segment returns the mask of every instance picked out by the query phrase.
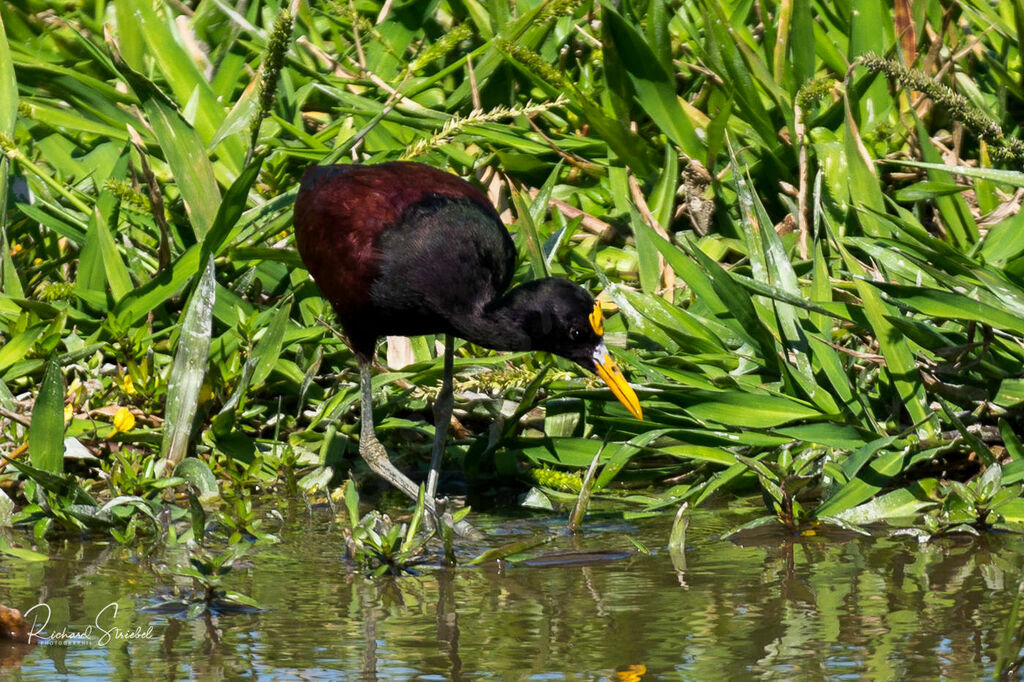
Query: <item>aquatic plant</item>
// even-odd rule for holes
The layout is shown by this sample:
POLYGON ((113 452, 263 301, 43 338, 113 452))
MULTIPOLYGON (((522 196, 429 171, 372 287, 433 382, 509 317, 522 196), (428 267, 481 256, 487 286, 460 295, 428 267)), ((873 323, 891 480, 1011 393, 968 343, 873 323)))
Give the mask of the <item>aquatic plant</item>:
MULTIPOLYGON (((514 2, 493 13, 467 3, 312 6, 291 13, 278 2, 252 2, 237 14, 216 3, 170 4, 123 0, 96 12, 84 5, 53 11, 25 2, 0 6, 0 268, 0 453, 9 459, 0 482, 19 510, 10 518, 42 535, 91 528, 129 542, 184 532, 202 494, 217 526, 232 540, 267 535, 257 501, 263 495, 321 501, 349 468, 357 430, 355 360, 293 249, 290 209, 302 171, 311 162, 388 160, 407 155, 476 180, 507 212, 521 256, 516 281, 557 273, 599 292, 612 354, 642 393, 645 420, 633 423, 611 395, 560 359, 491 353, 463 343, 456 348, 456 441, 445 453, 477 493, 500 481, 532 490, 531 504, 568 510, 578 495, 562 490, 599 455, 587 510, 631 515, 666 513, 725 495, 763 492, 770 518, 795 531, 823 523, 911 523, 929 534, 959 525, 979 531, 1024 523, 1024 452, 1019 441, 1024 393, 1024 240, 1019 209, 1024 174, 1005 162, 1019 147, 1024 84, 1008 65, 1020 62, 1020 6, 1009 2, 922 2, 909 17, 872 2, 855 12, 819 4, 514 2), (176 472, 202 461, 217 488, 187 492, 198 480, 176 472), (170 524, 151 520, 171 508, 170 524)), ((431 337, 389 342, 389 371, 377 377, 379 435, 407 470, 423 467, 433 428, 408 413, 429 414, 443 362, 431 337)), ((385 556, 397 557, 408 533, 373 527, 385 556)))

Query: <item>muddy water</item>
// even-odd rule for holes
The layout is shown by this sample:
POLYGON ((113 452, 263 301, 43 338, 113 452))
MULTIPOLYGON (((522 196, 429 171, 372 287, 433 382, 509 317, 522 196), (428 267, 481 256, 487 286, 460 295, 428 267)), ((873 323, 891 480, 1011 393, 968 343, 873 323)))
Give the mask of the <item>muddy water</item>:
MULTIPOLYGON (((720 538, 724 531, 748 518, 719 509, 692 514, 684 566, 665 549, 671 519, 591 520, 582 537, 563 536, 542 548, 539 562, 446 571, 424 568, 420 575, 369 580, 345 567, 342 534, 326 512, 294 513, 280 531, 281 543, 256 548, 226 585, 259 601, 266 609, 258 613, 174 614, 151 612, 174 581, 161 567, 184 559, 172 552, 151 559, 117 545, 73 542, 50 547, 51 560, 37 565, 4 558, 0 579, 0 602, 23 610, 44 603, 33 615, 49 615, 50 645, 0 648, 0 677, 17 680, 91 679, 427 679, 610 679, 972 679, 991 674, 1024 564, 1024 537, 993 534, 979 541, 922 544, 905 537, 796 538, 769 533, 740 545, 720 538), (630 536, 652 551, 640 554, 630 536)), ((476 518, 493 546, 536 534, 560 533, 564 520, 548 518, 476 518)))

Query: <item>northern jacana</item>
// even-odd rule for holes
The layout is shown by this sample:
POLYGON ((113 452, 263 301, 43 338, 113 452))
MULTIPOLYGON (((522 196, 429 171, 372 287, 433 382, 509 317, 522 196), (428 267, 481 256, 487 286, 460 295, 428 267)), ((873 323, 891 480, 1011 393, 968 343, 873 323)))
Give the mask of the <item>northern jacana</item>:
POLYGON ((435 515, 434 497, 452 409, 453 337, 457 336, 488 348, 507 351, 538 350, 559 354, 598 374, 627 409, 638 418, 643 418, 638 398, 604 347, 602 311, 587 290, 563 278, 539 278, 509 289, 517 257, 513 241, 492 205, 480 190, 456 176, 420 163, 391 162, 374 165, 311 166, 304 174, 294 210, 297 246, 303 262, 333 309, 356 354, 361 374, 361 424, 360 453, 371 469, 415 501, 419 488, 393 465, 375 435, 372 418, 371 361, 380 336, 446 334, 443 385, 434 406, 435 437, 425 496, 427 508, 435 515))

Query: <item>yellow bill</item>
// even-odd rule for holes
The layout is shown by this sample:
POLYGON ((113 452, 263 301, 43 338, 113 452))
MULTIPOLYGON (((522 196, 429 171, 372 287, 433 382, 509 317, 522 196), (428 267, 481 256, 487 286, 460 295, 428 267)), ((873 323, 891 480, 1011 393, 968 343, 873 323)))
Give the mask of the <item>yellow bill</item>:
POLYGON ((636 419, 642 420, 642 410, 638 397, 633 389, 627 382, 623 374, 609 354, 602 343, 595 352, 593 358, 595 365, 595 370, 598 375, 609 387, 614 395, 636 419))

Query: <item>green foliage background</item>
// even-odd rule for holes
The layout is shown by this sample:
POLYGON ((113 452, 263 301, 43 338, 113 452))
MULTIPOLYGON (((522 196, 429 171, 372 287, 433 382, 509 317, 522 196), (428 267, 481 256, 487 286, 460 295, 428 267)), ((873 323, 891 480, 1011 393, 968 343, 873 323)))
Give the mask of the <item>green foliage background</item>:
MULTIPOLYGON (((1024 96, 1021 2, 709 1, 408 0, 404 2, 250 3, 117 1, 0 4, 0 144, 5 155, 0 193, 7 208, 0 233, 0 453, 17 458, 28 503, 19 516, 44 534, 53 526, 119 528, 174 487, 230 498, 266 486, 323 490, 355 454, 357 389, 355 363, 294 249, 290 211, 302 170, 310 163, 415 159, 476 179, 507 214, 522 256, 517 280, 556 273, 601 293, 612 351, 640 390, 646 419, 634 421, 593 378, 558 359, 458 347, 457 410, 465 429, 448 453, 483 491, 489 476, 532 478, 551 504, 574 497, 572 475, 602 452, 594 504, 651 514, 757 485, 774 520, 793 528, 914 518, 930 533, 1024 521, 1024 454, 1019 439, 1024 383, 1024 218, 1018 211, 1024 180, 1014 153, 1024 96), (111 426, 120 407, 129 407, 135 423, 111 426), (947 89, 914 91, 914 75, 947 89), (192 451, 206 465, 179 464, 192 451)), ((419 338, 407 348, 413 364, 379 373, 378 427, 397 460, 422 467, 432 430, 423 420, 442 370, 433 339, 419 338)))

